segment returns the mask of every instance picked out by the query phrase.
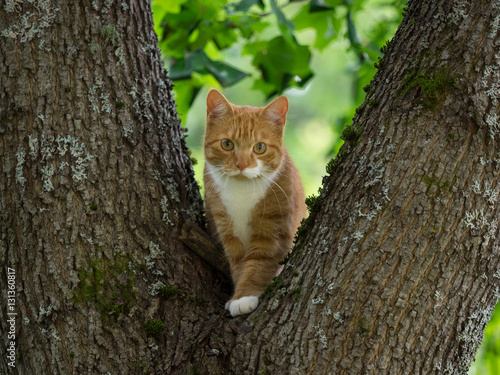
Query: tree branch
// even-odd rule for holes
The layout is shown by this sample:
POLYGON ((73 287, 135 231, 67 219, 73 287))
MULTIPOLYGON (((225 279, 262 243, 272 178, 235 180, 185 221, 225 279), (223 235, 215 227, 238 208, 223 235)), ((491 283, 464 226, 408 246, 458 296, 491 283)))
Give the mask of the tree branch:
POLYGON ((228 263, 224 256, 223 251, 220 246, 217 246, 209 235, 197 225, 190 221, 186 221, 182 227, 180 236, 180 240, 188 247, 192 250, 208 263, 227 277, 230 277, 230 273, 228 263))

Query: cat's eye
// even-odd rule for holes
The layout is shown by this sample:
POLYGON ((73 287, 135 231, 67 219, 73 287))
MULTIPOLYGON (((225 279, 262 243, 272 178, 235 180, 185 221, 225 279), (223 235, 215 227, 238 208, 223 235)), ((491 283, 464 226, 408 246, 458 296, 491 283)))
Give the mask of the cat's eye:
POLYGON ((264 153, 265 152, 267 147, 266 146, 264 143, 258 143, 254 145, 253 149, 255 153, 260 154, 264 153))
POLYGON ((233 149, 234 148, 234 144, 231 140, 225 139, 221 141, 221 146, 224 150, 229 151, 233 149))

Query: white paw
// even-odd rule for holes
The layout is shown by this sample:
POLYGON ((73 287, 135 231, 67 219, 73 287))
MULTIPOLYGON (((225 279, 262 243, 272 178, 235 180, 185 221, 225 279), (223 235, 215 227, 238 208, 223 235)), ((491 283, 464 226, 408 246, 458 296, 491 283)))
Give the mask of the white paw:
POLYGON ((251 312, 257 308, 258 304, 258 296, 246 296, 236 300, 226 303, 226 309, 228 309, 233 317, 242 314, 246 314, 251 312))

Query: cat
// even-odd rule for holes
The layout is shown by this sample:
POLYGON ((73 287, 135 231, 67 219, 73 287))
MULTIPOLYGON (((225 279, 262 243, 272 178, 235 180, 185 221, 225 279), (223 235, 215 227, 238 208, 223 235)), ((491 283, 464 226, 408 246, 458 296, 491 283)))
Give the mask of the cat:
POLYGON ((207 219, 210 231, 216 234, 223 247, 229 263, 235 292, 225 306, 232 316, 249 313, 257 307, 259 298, 267 285, 282 271, 279 263, 291 249, 295 232, 307 212, 303 187, 296 168, 283 144, 284 129, 289 105, 286 96, 280 96, 265 107, 236 106, 230 103, 219 91, 212 89, 207 96, 207 120, 204 142, 205 165, 204 172, 205 200, 207 219))

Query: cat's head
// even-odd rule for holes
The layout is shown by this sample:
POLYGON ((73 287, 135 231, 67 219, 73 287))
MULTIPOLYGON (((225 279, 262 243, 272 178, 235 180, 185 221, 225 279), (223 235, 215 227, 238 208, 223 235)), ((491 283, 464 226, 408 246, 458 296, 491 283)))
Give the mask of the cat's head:
POLYGON ((288 101, 286 97, 280 96, 265 107, 236 106, 228 102, 224 96, 213 88, 207 95, 207 123, 204 141, 205 158, 210 167, 220 175, 234 177, 238 179, 249 179, 270 176, 278 170, 284 154, 283 139, 284 130, 288 108, 288 101))

